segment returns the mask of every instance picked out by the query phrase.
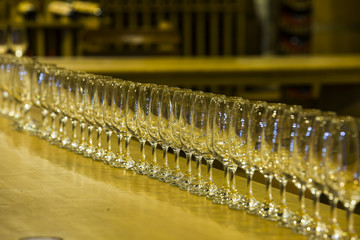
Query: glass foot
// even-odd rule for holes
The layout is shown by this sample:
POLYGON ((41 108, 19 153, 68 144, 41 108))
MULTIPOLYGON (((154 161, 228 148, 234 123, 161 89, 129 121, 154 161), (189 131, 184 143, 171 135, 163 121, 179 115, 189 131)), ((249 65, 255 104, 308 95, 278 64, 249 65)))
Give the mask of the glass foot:
POLYGON ((254 198, 254 196, 250 195, 252 196, 244 196, 244 199, 242 203, 244 207, 244 208, 248 214, 253 215, 259 215, 259 205, 260 205, 259 201, 254 198))
POLYGON ((157 178, 158 174, 159 170, 160 172, 160 167, 156 164, 150 164, 149 166, 148 164, 147 172, 148 172, 147 176, 150 178, 157 178))
POLYGON ((104 157, 103 160, 104 158, 104 163, 107 164, 111 165, 110 164, 113 160, 114 158, 115 160, 116 156, 113 152, 107 151, 107 153, 104 157))
POLYGON ((226 188, 221 188, 217 190, 213 199, 212 200, 213 203, 215 204, 219 204, 226 205, 230 203, 231 199, 231 194, 230 189, 226 188))
POLYGON ((181 178, 185 176, 184 175, 180 170, 174 170, 168 177, 170 185, 172 186, 179 187, 179 185, 178 185, 181 178))
POLYGON ((259 214, 262 219, 265 219, 271 221, 278 221, 279 219, 277 211, 277 207, 274 201, 270 200, 265 200, 264 202, 260 203, 259 210, 259 214))
POLYGON ((204 188, 206 199, 211 200, 213 199, 216 193, 216 192, 218 189, 214 182, 207 182, 206 184, 205 182, 204 188))
POLYGON ((345 237, 344 233, 340 227, 337 223, 333 223, 335 224, 330 224, 327 228, 325 233, 327 238, 328 239, 337 240, 344 239, 345 237))
POLYGON ((205 181, 201 178, 198 177, 192 180, 188 187, 188 189, 189 193, 194 195, 201 196, 205 196, 206 194, 204 187, 205 185, 205 181))
POLYGON ((161 168, 159 172, 156 174, 156 178, 160 181, 163 182, 169 182, 170 180, 169 176, 171 173, 171 172, 170 168, 166 167, 162 168, 161 168))
POLYGON ((277 213, 277 215, 279 219, 279 226, 282 227, 290 228, 292 225, 291 219, 293 219, 294 213, 290 211, 286 205, 281 205, 283 206, 278 206, 277 213))
POLYGON ((103 149, 97 149, 93 154, 92 156, 93 160, 100 161, 104 161, 104 158, 106 154, 106 151, 103 149))
POLYGON ((292 221, 292 226, 291 228, 293 232, 297 234, 308 235, 311 231, 312 219, 308 214, 300 212, 296 212, 298 213, 295 213, 291 221, 292 221))
POLYGON ((179 180, 177 184, 180 190, 187 191, 188 191, 190 183, 191 183, 192 180, 193 182, 194 177, 190 174, 186 173, 188 174, 186 174, 181 178, 179 180))
POLYGON ((231 194, 231 198, 228 204, 228 207, 231 209, 240 210, 244 210, 244 201, 245 197, 244 196, 239 194, 236 192, 231 194))

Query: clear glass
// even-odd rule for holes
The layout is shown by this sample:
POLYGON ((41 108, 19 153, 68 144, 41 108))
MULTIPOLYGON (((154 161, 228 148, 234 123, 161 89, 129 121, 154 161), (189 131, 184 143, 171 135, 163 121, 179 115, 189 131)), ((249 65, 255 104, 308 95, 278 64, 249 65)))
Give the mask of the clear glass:
POLYGON ((95 121, 93 113, 94 103, 95 81, 95 77, 94 75, 90 75, 88 76, 87 76, 85 81, 81 81, 84 85, 84 99, 83 112, 84 118, 87 124, 87 135, 86 139, 87 139, 86 147, 83 152, 83 156, 85 157, 92 158, 94 153, 95 153, 96 149, 93 142, 93 131, 95 123, 95 121))
POLYGON ((305 192, 307 184, 306 171, 309 164, 310 151, 309 150, 312 146, 313 122, 315 118, 321 114, 320 110, 312 109, 304 109, 300 114, 298 119, 296 132, 295 133, 294 155, 291 159, 290 167, 293 174, 292 180, 295 185, 299 190, 299 209, 295 214, 292 220, 293 224, 292 228, 293 232, 305 235, 309 234, 313 223, 313 219, 307 214, 305 206, 305 192))
POLYGON ((292 181, 292 174, 290 166, 290 161, 294 154, 294 150, 295 134, 296 133, 298 117, 303 107, 295 105, 290 105, 292 106, 287 106, 287 108, 284 112, 282 124, 280 127, 279 156, 274 162, 275 176, 279 182, 280 186, 280 195, 281 201, 278 205, 277 213, 279 218, 279 225, 283 227, 291 227, 294 213, 289 209, 286 198, 286 186, 289 181, 292 181))
POLYGON ((338 196, 340 201, 342 201, 346 210, 347 224, 347 228, 343 237, 345 239, 358 239, 358 236, 354 228, 353 216, 355 207, 360 200, 360 188, 359 181, 360 183, 359 150, 359 138, 360 124, 354 118, 347 116, 335 118, 332 122, 331 141, 328 142, 332 145, 328 148, 332 150, 326 155, 325 166, 326 172, 325 179, 328 190, 335 196, 338 196))
MULTIPOLYGON (((248 100, 238 99, 240 100, 235 101, 231 110, 230 115, 229 145, 229 150, 230 156, 231 161, 235 164, 240 168, 245 168, 246 164, 247 152, 248 130, 249 122, 249 118, 250 104, 248 100)), ((244 200, 245 202, 245 196, 238 195, 237 197, 233 197, 231 202, 228 203, 229 208, 242 210, 245 209, 244 200)), ((235 186, 232 187, 235 188, 235 186)))

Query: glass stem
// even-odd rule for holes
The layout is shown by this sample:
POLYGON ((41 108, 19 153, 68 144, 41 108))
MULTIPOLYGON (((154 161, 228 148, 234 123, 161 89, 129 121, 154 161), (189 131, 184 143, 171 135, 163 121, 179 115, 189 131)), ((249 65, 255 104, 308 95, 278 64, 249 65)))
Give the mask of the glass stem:
POLYGON ((81 144, 82 146, 85 142, 85 130, 86 124, 82 122, 80 124, 80 132, 81 144))
POLYGON ((47 128, 48 123, 47 119, 48 121, 48 110, 44 109, 43 109, 41 113, 42 114, 42 118, 40 131, 41 135, 45 133, 47 128))
POLYGON ((191 174, 192 176, 191 161, 192 153, 190 152, 186 152, 186 157, 187 163, 186 161, 187 166, 187 170, 186 175, 190 176, 191 174))
POLYGON ((254 171, 249 168, 246 169, 247 186, 247 191, 248 197, 252 197, 253 196, 252 185, 252 179, 254 171))
POLYGON ((349 206, 346 207, 346 211, 347 225, 347 232, 349 236, 349 239, 354 239, 351 237, 356 235, 356 233, 354 227, 354 218, 353 220, 354 210, 356 205, 351 203, 348 203, 349 206))
POLYGON ((130 145, 131 137, 132 137, 131 135, 127 135, 126 137, 125 135, 125 146, 126 156, 127 160, 131 159, 130 149, 130 145))
POLYGON ((97 147, 99 150, 102 149, 101 136, 102 131, 102 127, 98 127, 96 130, 97 136, 96 134, 96 139, 97 147))
POLYGON ((315 220, 318 221, 320 221, 321 217, 320 216, 320 199, 321 191, 318 190, 317 189, 313 195, 313 204, 315 220))
POLYGON ((141 165, 146 163, 146 156, 145 147, 146 141, 144 140, 140 140, 140 154, 141 152, 140 163, 141 165))
POLYGON ((164 145, 162 146, 163 154, 163 169, 168 169, 168 149, 169 147, 164 145))
POLYGON ((336 225, 337 223, 337 212, 338 198, 333 196, 332 196, 330 200, 330 222, 332 225, 336 225))
POLYGON ((72 124, 72 131, 71 129, 72 133, 72 137, 73 141, 76 141, 77 139, 77 131, 76 133, 77 121, 74 119, 73 118, 71 122, 72 124))
POLYGON ((111 140, 112 132, 109 128, 106 132, 106 143, 108 152, 111 153, 112 151, 111 140))
POLYGON ((175 172, 179 172, 181 171, 180 168, 179 159, 180 149, 179 149, 175 148, 177 149, 173 149, 174 151, 174 155, 175 167, 174 171, 175 169, 175 172))
POLYGON ((117 133, 117 137, 118 153, 118 157, 121 158, 123 154, 122 142, 123 136, 120 132, 117 133))
POLYGON ((229 164, 227 161, 223 163, 224 175, 224 181, 223 188, 225 189, 229 189, 229 173, 228 175, 229 169, 229 164))
POLYGON ((279 181, 280 185, 280 191, 281 203, 283 207, 287 205, 286 194, 286 190, 287 180, 283 179, 279 181))
POLYGON ((300 188, 299 189, 299 211, 301 215, 305 214, 306 213, 305 206, 305 192, 306 188, 305 185, 301 184, 300 188))
POLYGON ((89 124, 88 125, 88 146, 93 146, 92 134, 94 126, 89 124))
POLYGON ((230 167, 229 165, 230 181, 230 189, 232 193, 233 191, 233 193, 237 191, 236 186, 236 180, 235 176, 236 174, 237 166, 233 165, 231 165, 230 167))
POLYGON ((212 171, 214 159, 206 159, 207 169, 208 183, 212 183, 214 182, 213 177, 213 173, 212 171))
POLYGON ((51 111, 50 117, 51 115, 51 135, 53 135, 57 134, 56 127, 56 123, 55 119, 56 121, 56 115, 57 117, 56 113, 52 112, 51 111))
POLYGON ((196 161, 197 177, 198 179, 202 179, 201 168, 201 163, 202 157, 201 155, 197 155, 196 157, 196 161))
POLYGON ((155 166, 157 165, 157 161, 156 152, 157 143, 156 142, 154 143, 155 142, 151 143, 152 153, 152 165, 155 166))
POLYGON ((267 201, 271 201, 273 200, 272 197, 272 189, 271 182, 272 184, 273 175, 271 174, 264 174, 264 175, 266 182, 266 199, 267 201))

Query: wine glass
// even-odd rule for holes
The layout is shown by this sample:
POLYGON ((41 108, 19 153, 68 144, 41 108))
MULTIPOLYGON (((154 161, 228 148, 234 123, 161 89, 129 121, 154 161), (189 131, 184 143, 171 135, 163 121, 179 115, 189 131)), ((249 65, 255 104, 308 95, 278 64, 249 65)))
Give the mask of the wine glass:
POLYGON ((118 151, 115 158, 110 162, 110 166, 115 167, 123 167, 125 168, 134 166, 132 160, 127 163, 126 155, 130 156, 129 149, 127 154, 123 153, 122 142, 124 136, 131 136, 128 129, 126 125, 126 107, 127 97, 129 89, 130 84, 134 83, 127 81, 122 81, 119 79, 115 79, 114 83, 114 88, 112 100, 112 115, 111 120, 117 136, 118 144, 118 151))
POLYGON ((45 134, 46 130, 45 130, 48 124, 47 119, 48 121, 48 110, 43 108, 42 109, 41 101, 42 93, 47 95, 46 87, 48 83, 47 82, 48 68, 53 68, 57 66, 54 64, 49 64, 37 63, 34 65, 33 76, 30 84, 31 88, 30 95, 32 104, 36 107, 41 110, 42 118, 40 123, 36 124, 36 127, 34 129, 34 134, 38 137, 43 138, 44 134, 45 134))
POLYGON ((201 162, 203 158, 208 159, 212 157, 207 147, 206 140, 208 132, 207 122, 209 109, 209 105, 212 98, 215 97, 215 94, 209 93, 202 93, 196 95, 194 102, 192 106, 191 115, 192 113, 191 122, 191 126, 192 130, 191 141, 195 156, 196 160, 196 168, 197 168, 195 177, 189 186, 189 190, 190 194, 198 195, 203 196, 207 194, 205 187, 206 183, 202 176, 201 171, 201 162))
POLYGON ((167 94, 166 101, 163 102, 163 106, 171 107, 170 120, 170 132, 167 133, 168 139, 172 148, 174 152, 174 157, 175 165, 173 170, 169 177, 170 185, 174 186, 179 187, 180 179, 184 177, 184 175, 181 171, 179 164, 179 154, 182 147, 180 139, 180 122, 181 110, 183 95, 188 92, 192 91, 188 89, 182 89, 172 93, 170 92, 167 94))
POLYGON ((329 149, 327 147, 327 142, 330 135, 331 120, 337 115, 333 112, 323 112, 314 119, 311 134, 311 139, 309 159, 308 166, 306 169, 307 188, 311 191, 313 197, 313 201, 314 215, 312 225, 310 229, 309 236, 316 239, 322 238, 326 237, 326 224, 322 221, 320 213, 320 198, 321 194, 325 191, 325 174, 324 169, 325 161, 325 157, 329 149))
POLYGON ((261 202, 259 213, 262 218, 272 221, 278 221, 279 219, 277 211, 278 208, 272 197, 271 186, 275 171, 275 161, 280 157, 279 151, 279 147, 281 139, 281 135, 280 128, 283 123, 284 112, 286 111, 286 104, 277 103, 275 104, 268 104, 267 108, 267 112, 264 119, 265 124, 263 128, 264 128, 263 142, 261 144, 261 156, 259 160, 258 165, 260 171, 266 179, 266 196, 263 202, 261 202))
MULTIPOLYGON (((163 105, 162 99, 163 93, 167 90, 167 86, 160 85, 158 86, 154 86, 151 90, 149 112, 147 119, 147 127, 149 134, 153 141, 155 141, 162 146, 163 154, 163 163, 159 170, 155 175, 155 176, 159 181, 166 182, 168 177, 171 172, 168 162, 168 156, 169 142, 163 140, 160 134, 160 130, 159 126, 162 121, 162 112, 163 108, 162 103, 163 105)), ((170 109, 168 111, 170 114, 170 109)))
POLYGON ((247 156, 246 163, 244 167, 247 177, 247 194, 244 198, 244 206, 249 214, 259 215, 260 203, 254 198, 252 190, 252 178, 254 171, 258 169, 261 162, 262 145, 264 142, 264 132, 265 120, 267 112, 268 107, 266 102, 260 101, 251 102, 251 109, 249 115, 248 139, 247 150, 247 156))
POLYGON ((32 106, 31 95, 31 84, 33 76, 33 72, 36 62, 32 59, 27 57, 23 57, 15 64, 14 69, 13 81, 12 90, 14 98, 18 107, 18 117, 16 123, 17 124, 16 129, 21 130, 25 130, 30 132, 34 132, 35 125, 30 118, 29 112, 32 106))
POLYGON ((292 181, 292 174, 290 166, 290 160, 294 154, 294 148, 295 134, 297 127, 298 116, 302 110, 302 106, 292 105, 288 106, 284 113, 282 124, 279 128, 280 132, 279 151, 279 157, 274 161, 275 177, 279 181, 280 187, 280 193, 281 203, 278 205, 277 214, 279 218, 279 225, 283 227, 292 227, 292 222, 293 214, 288 207, 286 197, 286 186, 288 181, 292 181))
POLYGON ((22 57, 25 53, 28 47, 27 31, 26 28, 20 25, 14 25, 12 26, 11 27, 10 43, 10 48, 13 53, 14 53, 16 57, 22 57))
POLYGON ((145 157, 145 147, 146 141, 145 134, 141 134, 137 124, 137 120, 139 113, 139 95, 142 84, 138 83, 130 83, 128 88, 126 102, 126 109, 125 113, 126 115, 125 119, 126 121, 126 126, 129 134, 125 135, 126 153, 125 157, 130 161, 133 162, 133 161, 130 155, 129 147, 129 143, 132 136, 136 137, 140 143, 140 149, 141 155, 139 160, 135 161, 134 172, 135 170, 137 174, 146 175, 148 174, 148 164, 145 157))
POLYGON ((180 190, 188 191, 191 183, 194 179, 192 172, 191 165, 191 159, 193 150, 191 142, 191 138, 192 130, 191 126, 192 106, 195 99, 196 95, 201 94, 201 92, 196 92, 190 91, 184 93, 181 102, 181 107, 179 119, 179 133, 180 141, 182 148, 186 155, 186 160, 187 170, 182 178, 180 178, 178 182, 178 186, 180 190))
MULTIPOLYGON (((150 143, 152 151, 151 154, 151 161, 146 170, 147 172, 147 176, 151 178, 156 178, 157 174, 160 169, 160 167, 157 161, 156 152, 156 148, 158 143, 155 139, 150 136, 149 127, 148 129, 149 124, 148 122, 150 114, 150 110, 151 96, 152 90, 157 87, 155 84, 142 84, 140 88, 138 100, 138 111, 136 120, 136 124, 140 135, 146 140, 150 143)), ((156 108, 157 114, 158 112, 158 108, 156 108)), ((157 124, 155 127, 157 130, 157 124)), ((155 104, 159 102, 155 102, 155 104)), ((151 125, 151 121, 150 122, 151 125)))
POLYGON ((106 155, 106 151, 103 147, 102 140, 102 133, 104 129, 105 124, 104 120, 105 98, 105 86, 107 79, 108 81, 107 77, 101 76, 97 76, 95 80, 94 91, 93 110, 94 120, 96 128, 96 149, 94 154, 93 155, 93 159, 99 161, 104 161, 104 156, 106 155))
POLYGON ((115 154, 112 149, 111 138, 113 132, 116 132, 116 128, 114 127, 112 119, 113 117, 113 109, 114 109, 113 105, 117 103, 113 100, 115 100, 114 95, 117 94, 118 87, 119 83, 120 85, 122 80, 118 79, 107 79, 105 83, 104 109, 103 110, 104 114, 104 118, 106 137, 106 154, 104 157, 105 163, 109 164, 114 161, 112 160, 115 158, 115 154))
POLYGON ((294 155, 291 161, 290 165, 293 175, 293 182, 299 190, 299 208, 292 220, 293 224, 292 228, 293 232, 301 234, 306 235, 311 231, 311 225, 313 224, 313 220, 307 213, 305 207, 305 192, 307 183, 306 174, 306 170, 308 166, 309 162, 310 152, 309 150, 312 146, 313 123, 315 118, 321 114, 320 110, 314 109, 303 109, 299 116, 297 128, 295 134, 294 155))
POLYGON ((95 123, 95 121, 93 111, 94 105, 95 83, 95 76, 93 75, 89 75, 86 77, 86 81, 82 81, 82 84, 84 84, 84 107, 83 112, 84 118, 87 124, 87 139, 86 148, 82 153, 84 157, 92 158, 94 153, 96 152, 96 149, 93 143, 93 131, 95 123))
POLYGON ((235 100, 234 98, 219 98, 216 102, 215 106, 213 122, 212 131, 212 144, 213 152, 216 158, 223 164, 224 172, 224 183, 222 187, 217 191, 212 201, 213 203, 218 204, 228 204, 231 202, 233 202, 231 198, 233 194, 231 190, 235 191, 237 189, 231 189, 229 179, 229 171, 233 171, 234 175, 237 167, 230 159, 229 143, 230 119, 231 112, 232 106, 235 100))
MULTIPOLYGON (((246 164, 247 145, 248 137, 249 115, 250 108, 250 104, 248 100, 240 99, 235 101, 230 111, 229 142, 229 152, 231 159, 231 161, 241 168, 245 168, 246 164)), ((237 209, 241 210, 245 208, 244 203, 245 196, 239 196, 232 197, 232 201, 229 202, 228 207, 233 209, 237 209)), ((235 178, 232 173, 231 180, 232 184, 232 188, 235 189, 235 178)), ((231 191, 234 192, 234 190, 231 191)))
POLYGON ((332 136, 330 141, 331 145, 327 147, 331 149, 327 155, 325 162, 325 179, 328 189, 342 201, 347 213, 347 230, 343 237, 346 239, 359 239, 354 228, 353 215, 354 210, 357 204, 360 200, 360 183, 359 148, 359 126, 354 118, 349 116, 342 116, 333 120, 332 136))

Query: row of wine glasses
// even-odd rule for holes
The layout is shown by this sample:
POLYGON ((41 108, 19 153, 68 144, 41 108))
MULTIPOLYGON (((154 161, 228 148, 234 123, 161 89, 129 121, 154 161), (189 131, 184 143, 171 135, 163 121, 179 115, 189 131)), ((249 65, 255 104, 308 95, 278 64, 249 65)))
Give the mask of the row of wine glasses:
POLYGON ((338 116, 332 112, 325 112, 315 109, 304 109, 299 106, 248 100, 238 97, 233 97, 154 84, 134 82, 60 68, 54 65, 40 63, 28 58, 19 58, 3 55, 0 59, 1 114, 14 120, 17 129, 25 130, 58 146, 117 168, 123 168, 170 184, 195 195, 204 196, 216 204, 224 204, 233 209, 242 210, 270 221, 278 222, 280 226, 291 228, 293 232, 306 235, 314 239, 357 239, 352 219, 355 207, 360 200, 359 175, 359 120, 349 116, 338 116), (286 184, 291 181, 299 190, 299 206, 296 212, 288 207, 286 199, 286 184), (265 177, 265 199, 260 199, 253 194, 252 178, 256 170, 265 177), (322 193, 330 199, 331 220, 327 223, 321 216, 319 209, 319 200, 322 193), (338 201, 342 202, 347 210, 348 230, 341 230, 337 221, 336 210, 338 201), (212 166, 214 161, 221 163, 224 169, 223 186, 216 186, 212 176, 212 166), (238 169, 245 171, 247 180, 246 194, 242 195, 236 185, 236 176, 238 169), (308 188, 314 197, 314 213, 307 213, 305 206, 305 192, 308 188), (273 199, 271 188, 274 177, 280 182, 280 203, 273 199), (140 143, 140 157, 136 159, 130 149, 130 142, 133 137, 140 143), (37 108, 43 117, 37 122, 28 114, 30 110, 37 108), (180 169, 179 151, 184 151, 186 158, 186 171, 180 169), (169 148, 173 149, 175 163, 171 169, 167 158, 169 148), (151 159, 146 159, 145 148, 146 142, 151 145, 151 159), (159 162, 155 151, 159 145, 163 151, 163 157, 159 162), (205 178, 201 171, 203 159, 207 165, 207 174, 205 178), (117 148, 113 150, 112 135, 117 137, 117 148), (192 169, 192 155, 195 156, 196 170, 192 169))

